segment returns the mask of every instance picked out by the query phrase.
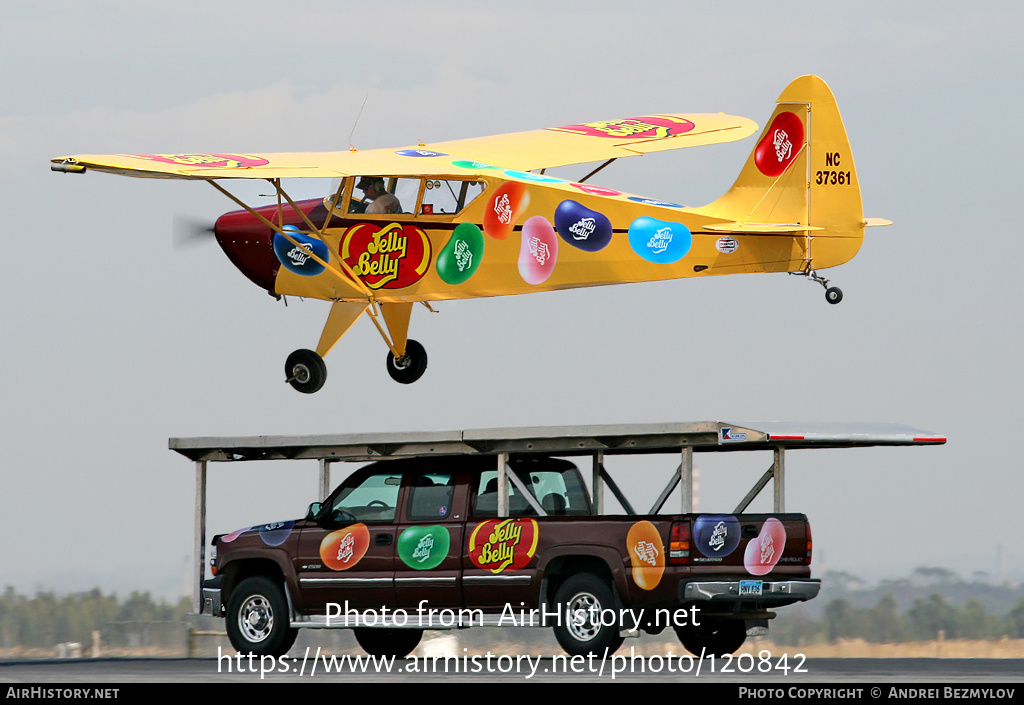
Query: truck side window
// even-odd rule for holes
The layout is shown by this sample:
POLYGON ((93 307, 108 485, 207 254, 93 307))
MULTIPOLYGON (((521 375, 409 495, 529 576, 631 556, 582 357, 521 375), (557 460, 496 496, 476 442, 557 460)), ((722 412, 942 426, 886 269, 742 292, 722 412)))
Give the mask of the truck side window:
POLYGON ((344 488, 334 499, 331 505, 332 513, 338 513, 340 518, 344 518, 343 511, 359 521, 394 521, 401 482, 401 473, 382 472, 370 475, 357 485, 344 488))
MULTIPOLYGON (((585 490, 579 481, 576 469, 567 470, 543 469, 515 470, 516 474, 530 490, 548 516, 577 515, 590 515, 590 507, 585 490)), ((489 470, 481 473, 476 493, 473 498, 473 515, 478 516, 497 516, 498 479, 496 470, 489 470)), ((509 485, 509 515, 513 517, 533 516, 537 513, 514 484, 509 485)))
POLYGON ((450 512, 454 491, 454 479, 452 473, 441 473, 432 472, 413 475, 410 490, 409 507, 406 518, 413 520, 419 519, 436 520, 447 518, 450 512))

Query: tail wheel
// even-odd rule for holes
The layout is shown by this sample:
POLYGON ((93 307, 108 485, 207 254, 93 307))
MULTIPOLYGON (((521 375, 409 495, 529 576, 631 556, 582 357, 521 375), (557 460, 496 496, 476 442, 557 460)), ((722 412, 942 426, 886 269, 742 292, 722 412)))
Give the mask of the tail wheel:
POLYGON ((387 367, 389 375, 396 381, 403 384, 409 384, 418 380, 426 370, 427 364, 427 355, 423 346, 415 340, 409 339, 406 344, 405 356, 397 360, 393 353, 389 352, 387 358, 387 367))
POLYGON ((553 629, 556 639, 565 651, 571 655, 593 655, 601 657, 613 654, 622 644, 612 590, 607 582, 593 574, 581 573, 571 577, 562 584, 554 597, 559 609, 559 617, 553 629))
POLYGON ((326 366, 322 358, 316 352, 305 349, 295 351, 288 356, 285 366, 286 380, 295 389, 300 392, 310 394, 314 393, 324 386, 327 374, 326 366))
POLYGON ((833 304, 837 304, 842 301, 843 295, 842 291, 837 287, 830 287, 826 289, 825 296, 828 303, 833 304))
POLYGON ((723 656, 734 653, 742 646, 746 639, 746 625, 743 619, 722 619, 702 618, 701 625, 674 626, 678 638, 684 647, 696 656, 723 656))
POLYGON ((361 647, 370 655, 400 658, 405 658, 414 650, 421 640, 423 631, 419 629, 365 628, 354 628, 354 636, 361 647))
POLYGON ((297 630, 290 627, 290 617, 282 590, 278 583, 264 576, 255 576, 243 580, 233 592, 228 605, 226 628, 232 646, 241 654, 281 656, 288 652, 297 637, 297 630))

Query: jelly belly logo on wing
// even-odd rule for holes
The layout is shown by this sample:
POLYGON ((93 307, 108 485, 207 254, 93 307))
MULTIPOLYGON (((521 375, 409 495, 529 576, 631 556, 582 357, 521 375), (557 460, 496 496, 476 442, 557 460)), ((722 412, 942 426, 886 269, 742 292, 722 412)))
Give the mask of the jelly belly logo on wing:
POLYGON ((248 155, 220 154, 152 154, 150 155, 130 155, 139 158, 180 166, 208 168, 249 168, 267 165, 269 161, 261 157, 248 155))
POLYGON ((555 128, 547 128, 552 130, 592 136, 621 139, 625 138, 638 139, 658 139, 665 138, 691 131, 695 127, 694 123, 686 119, 667 116, 642 116, 617 120, 564 126, 555 128))
POLYGON ((777 115, 754 151, 755 164, 762 173, 770 177, 776 177, 782 174, 796 158, 802 149, 804 141, 804 127, 799 117, 791 112, 783 112, 777 115))
POLYGON ((477 567, 495 574, 510 571, 520 570, 528 564, 536 552, 539 536, 538 523, 532 519, 494 519, 479 524, 474 530, 469 538, 468 551, 471 562, 477 567))
POLYGON ((450 546, 450 535, 447 528, 439 525, 433 526, 419 526, 406 529, 399 538, 397 544, 397 552, 404 564, 416 570, 429 570, 435 568, 442 563, 448 554, 450 546))
POLYGON ((346 231, 340 247, 340 256, 364 283, 372 289, 395 289, 409 286, 420 280, 429 267, 431 259, 431 247, 429 239, 424 231, 416 226, 393 223, 382 226, 369 223, 360 223, 346 231))
POLYGON ((650 521, 641 521, 634 524, 627 534, 626 543, 632 566, 632 577, 637 586, 644 590, 652 590, 660 583, 665 567, 665 554, 662 539, 656 527, 650 521))
POLYGON ((325 267, 317 259, 323 262, 329 262, 329 251, 327 245, 321 240, 301 233, 295 225, 285 225, 282 229, 288 236, 275 232, 273 243, 273 247, 275 254, 284 267, 294 273, 304 276, 314 276, 324 271, 325 267))
POLYGON ((323 562, 329 569, 337 571, 347 570, 357 564, 365 554, 369 546, 369 531, 365 524, 359 523, 331 533, 324 537, 319 548, 319 553, 323 562))
POLYGON ((753 575, 762 576, 770 572, 782 557, 786 540, 786 533, 783 525, 777 518, 771 517, 765 521, 758 536, 748 542, 744 555, 744 565, 747 571, 753 575))

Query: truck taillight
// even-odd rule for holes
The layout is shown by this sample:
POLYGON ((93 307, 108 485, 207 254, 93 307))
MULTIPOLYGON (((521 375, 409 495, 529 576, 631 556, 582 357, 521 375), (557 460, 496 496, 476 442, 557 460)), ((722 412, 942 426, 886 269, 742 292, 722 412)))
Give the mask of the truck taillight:
POLYGON ((813 545, 811 529, 809 522, 806 518, 805 521, 806 549, 805 565, 811 565, 812 559, 812 551, 813 545))
POLYGON ((673 522, 670 533, 669 564, 674 565, 688 565, 690 554, 690 525, 688 520, 673 522))

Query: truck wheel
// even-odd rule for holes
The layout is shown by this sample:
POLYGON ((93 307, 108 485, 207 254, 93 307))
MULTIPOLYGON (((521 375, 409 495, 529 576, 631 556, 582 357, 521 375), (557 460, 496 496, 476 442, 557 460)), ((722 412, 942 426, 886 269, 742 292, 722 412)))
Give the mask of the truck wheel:
POLYGON ((555 602, 559 610, 559 617, 553 629, 555 637, 564 650, 571 655, 593 655, 601 657, 613 654, 622 644, 612 590, 606 581, 588 572, 572 576, 560 586, 555 596, 555 602))
POLYGON ((370 628, 354 628, 355 638, 364 651, 371 655, 399 658, 405 658, 414 650, 421 640, 423 630, 417 629, 370 628))
POLYGON ((275 581, 262 575, 244 579, 233 592, 229 601, 226 619, 226 628, 231 644, 241 654, 281 656, 288 652, 297 637, 297 630, 290 627, 290 617, 281 588, 275 581))
POLYGON ((705 618, 699 626, 695 625, 679 626, 674 627, 679 640, 688 651, 697 656, 723 656, 734 653, 742 646, 746 638, 746 626, 743 619, 734 619, 730 620, 705 618))

